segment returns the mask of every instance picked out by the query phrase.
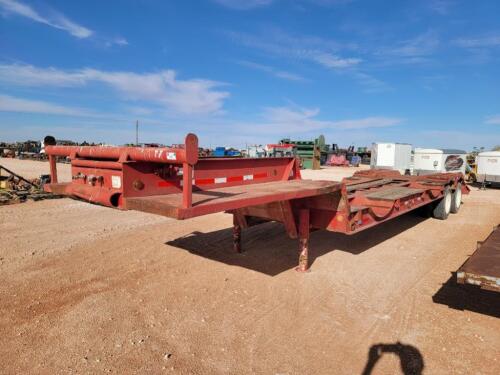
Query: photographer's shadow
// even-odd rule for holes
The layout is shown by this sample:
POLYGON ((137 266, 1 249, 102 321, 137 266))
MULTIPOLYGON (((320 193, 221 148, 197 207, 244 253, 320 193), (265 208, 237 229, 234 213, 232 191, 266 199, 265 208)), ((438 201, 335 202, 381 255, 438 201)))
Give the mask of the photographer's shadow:
POLYGON ((404 375, 421 375, 424 368, 424 363, 423 358, 419 350, 413 346, 400 343, 399 341, 393 344, 383 344, 383 343, 372 345, 369 351, 368 360, 362 373, 362 375, 371 375, 377 363, 385 353, 393 353, 399 357, 402 371, 404 375))

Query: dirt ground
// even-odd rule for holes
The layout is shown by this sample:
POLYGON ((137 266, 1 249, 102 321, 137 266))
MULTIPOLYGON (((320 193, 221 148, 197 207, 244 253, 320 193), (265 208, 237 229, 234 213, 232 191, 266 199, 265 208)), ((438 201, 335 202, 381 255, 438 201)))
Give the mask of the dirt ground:
MULTIPOLYGON (((67 199, 41 201, 0 207, 0 374, 110 373, 241 374, 384 374, 417 373, 421 368, 425 374, 500 374, 500 295, 456 286, 451 275, 500 221, 500 190, 473 190, 458 213, 444 222, 409 214, 351 237, 322 231, 311 234, 312 272, 303 275, 295 272, 298 243, 289 239, 280 225, 272 223, 247 229, 243 234, 244 254, 232 253, 231 216, 223 213, 182 221, 136 212, 124 212, 67 199)), ((0 163, 29 178, 48 171, 48 163, 0 159, 0 163)), ((355 171, 351 168, 333 168, 305 172, 303 177, 336 180, 355 171)), ((61 175, 70 178, 68 165, 59 166, 61 175)))

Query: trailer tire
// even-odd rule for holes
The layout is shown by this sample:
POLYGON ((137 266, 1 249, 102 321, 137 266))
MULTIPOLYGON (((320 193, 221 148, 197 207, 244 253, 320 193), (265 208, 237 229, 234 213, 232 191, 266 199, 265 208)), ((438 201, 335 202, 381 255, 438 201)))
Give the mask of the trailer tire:
POLYGON ((450 188, 447 186, 444 191, 443 198, 438 202, 433 211, 433 217, 437 219, 443 220, 447 219, 451 211, 452 195, 450 188))
POLYGON ((454 214, 458 213, 459 210, 461 206, 462 194, 461 187, 461 183, 458 183, 456 188, 453 194, 452 193, 452 198, 450 212, 454 214))

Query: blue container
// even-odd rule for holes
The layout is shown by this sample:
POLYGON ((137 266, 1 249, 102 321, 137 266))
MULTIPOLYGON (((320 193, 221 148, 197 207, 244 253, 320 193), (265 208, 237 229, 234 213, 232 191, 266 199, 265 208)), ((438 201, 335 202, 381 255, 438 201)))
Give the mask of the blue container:
POLYGON ((352 156, 352 157, 350 161, 350 164, 354 166, 359 166, 359 165, 361 162, 361 157, 357 155, 356 155, 352 156))
POLYGON ((218 157, 224 157, 226 155, 226 151, 225 147, 216 147, 214 151, 213 152, 213 156, 218 157))

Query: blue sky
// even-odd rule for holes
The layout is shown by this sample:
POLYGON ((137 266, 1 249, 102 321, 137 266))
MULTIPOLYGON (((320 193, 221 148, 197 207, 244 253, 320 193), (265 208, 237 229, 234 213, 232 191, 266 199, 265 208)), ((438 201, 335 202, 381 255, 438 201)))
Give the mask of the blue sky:
POLYGON ((205 146, 259 144, 275 142, 284 137, 310 139, 324 133, 329 143, 367 145, 375 141, 407 142, 420 147, 490 148, 500 142, 500 1, 436 0, 407 1, 320 0, 78 1, 0 0, 0 140, 39 139, 47 134, 66 139, 101 141, 117 144, 134 141, 135 119, 140 121, 140 140, 144 142, 180 143, 187 132, 195 132, 205 146))

